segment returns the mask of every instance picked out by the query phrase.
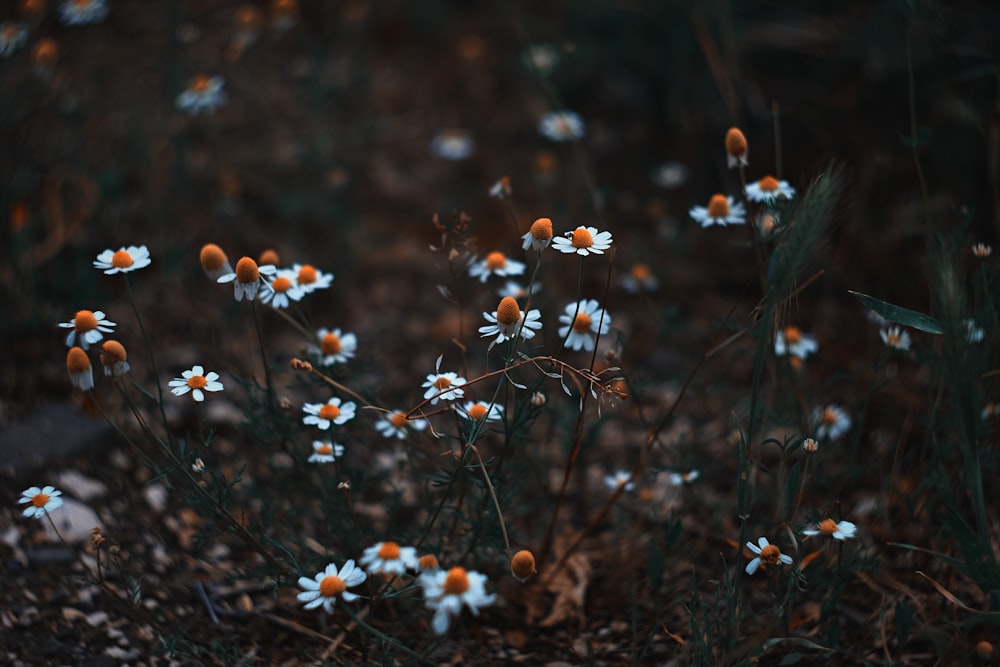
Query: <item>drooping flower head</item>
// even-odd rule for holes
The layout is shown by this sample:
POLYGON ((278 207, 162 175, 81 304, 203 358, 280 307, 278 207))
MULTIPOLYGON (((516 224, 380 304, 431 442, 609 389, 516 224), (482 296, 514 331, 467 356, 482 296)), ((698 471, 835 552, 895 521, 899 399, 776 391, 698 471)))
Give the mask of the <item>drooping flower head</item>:
POLYGON ((208 277, 213 280, 217 280, 225 275, 233 273, 233 270, 224 251, 217 245, 213 243, 208 243, 203 246, 199 256, 202 267, 208 277))
POLYGON ((34 486, 23 491, 18 504, 29 504, 23 512, 24 517, 41 519, 48 513, 57 509, 63 505, 62 492, 51 486, 46 486, 42 488, 34 486))
POLYGON ((511 560, 510 567, 512 576, 520 582, 523 582, 537 572, 535 559, 531 551, 524 549, 515 553, 511 560))
POLYGON ((297 595, 298 600, 305 603, 304 609, 312 609, 322 606, 327 613, 332 613, 337 599, 341 598, 349 602, 360 598, 357 594, 352 593, 346 590, 362 583, 367 579, 366 573, 355 565, 354 560, 348 560, 340 570, 334 563, 328 564, 324 571, 316 574, 314 578, 302 577, 298 578, 298 585, 305 590, 297 595))
POLYGON ((383 541, 365 549, 363 555, 359 560, 359 564, 364 567, 371 574, 379 573, 401 575, 406 573, 407 569, 417 570, 419 566, 419 561, 417 557, 415 547, 402 547, 394 541, 383 541))
POLYGON ((82 391, 87 391, 93 389, 94 383, 92 365, 87 354, 79 347, 74 346, 69 349, 66 361, 66 367, 71 381, 74 387, 82 391))
POLYGON ((249 301, 253 301, 261 288, 271 290, 270 286, 262 276, 274 276, 278 270, 272 265, 259 266, 251 257, 243 257, 237 263, 235 271, 217 278, 217 282, 222 283, 234 282, 234 296, 237 301, 242 301, 244 298, 249 301))
POLYGON ((69 348, 78 343, 83 350, 87 350, 91 344, 95 344, 103 338, 103 333, 112 333, 116 324, 106 319, 104 311, 96 311, 82 310, 77 312, 74 318, 69 322, 60 323, 59 327, 72 329, 67 336, 66 344, 69 348))
POLYGON ((130 369, 130 365, 127 360, 127 353, 125 347, 117 341, 113 340, 107 340, 101 345, 100 359, 106 376, 120 377, 128 373, 130 369))
POLYGON ((727 164, 729 168, 748 164, 748 144, 745 136, 742 131, 735 127, 731 127, 727 132, 725 139, 725 147, 727 155, 727 164))
POLYGON ((197 365, 188 370, 183 372, 181 378, 176 378, 168 383, 173 394, 179 396, 191 392, 194 400, 201 403, 205 397, 204 392, 215 392, 222 391, 225 387, 218 380, 220 376, 215 372, 205 373, 203 366, 197 365))
POLYGON ((715 194, 711 198, 707 207, 699 206, 692 207, 689 212, 689 216, 705 228, 715 225, 745 224, 745 209, 742 203, 734 203, 733 198, 720 194, 715 194))
POLYGON ((134 246, 122 247, 117 251, 108 249, 99 254, 93 264, 96 268, 104 270, 105 274, 125 273, 141 269, 150 265, 151 261, 148 247, 144 246, 134 246))
POLYGON ((564 314, 559 316, 559 321, 565 325, 559 329, 558 335, 566 340, 565 344, 569 349, 593 351, 595 343, 595 337, 591 334, 602 335, 609 331, 611 318, 596 300, 590 299, 568 304, 564 310, 564 314))
POLYGON ((488 595, 485 590, 486 576, 476 572, 467 570, 461 567, 454 567, 446 572, 442 570, 425 572, 420 575, 419 582, 423 590, 428 607, 435 610, 432 626, 436 634, 444 634, 448 629, 452 617, 460 615, 463 604, 474 614, 478 616, 480 608, 494 604, 495 595, 488 595))
POLYGON ((528 232, 522 236, 522 248, 527 251, 530 248, 539 251, 543 250, 551 244, 553 237, 553 228, 551 218, 538 218, 532 224, 528 232))
POLYGON ((910 333, 896 326, 884 328, 880 330, 880 336, 884 344, 888 347, 904 352, 910 350, 911 340, 910 333))
POLYGON ((526 313, 521 311, 515 298, 508 296, 501 298, 497 310, 491 314, 484 312, 483 316, 490 324, 480 327, 479 331, 482 337, 498 336, 490 345, 490 349, 497 344, 514 338, 519 335, 524 341, 533 338, 537 330, 541 328, 540 313, 539 309, 532 309, 526 313))
POLYGON ((0 23, 0 57, 5 57, 10 55, 23 46, 27 39, 27 30, 24 25, 10 21, 4 21, 0 23))

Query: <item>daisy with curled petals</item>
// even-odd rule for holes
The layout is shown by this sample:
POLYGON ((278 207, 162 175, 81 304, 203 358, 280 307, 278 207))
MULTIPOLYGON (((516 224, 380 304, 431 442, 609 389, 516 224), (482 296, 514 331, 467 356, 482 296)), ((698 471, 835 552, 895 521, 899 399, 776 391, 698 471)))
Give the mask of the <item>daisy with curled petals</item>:
POLYGON ((321 357, 321 363, 326 366, 331 366, 337 363, 345 363, 355 355, 357 347, 357 339, 354 333, 344 333, 338 328, 331 331, 321 327, 316 333, 319 340, 319 346, 311 346, 309 351, 321 357))
POLYGON ((297 285, 307 294, 322 289, 328 289, 334 279, 333 273, 326 273, 309 264, 301 264, 295 263, 292 267, 297 285))
POLYGON ((526 252, 530 248, 538 251, 542 251, 552 243, 553 233, 552 222, 550 218, 538 218, 533 223, 527 233, 522 236, 522 247, 526 252))
POLYGON ((270 277, 276 275, 277 269, 272 265, 259 266, 251 257, 243 257, 237 263, 235 271, 221 276, 216 281, 220 283, 234 282, 234 296, 237 302, 244 300, 253 301, 262 287, 267 290, 271 289, 264 276, 270 277))
POLYGON ((146 246, 124 246, 117 251, 108 249, 99 254, 93 264, 96 268, 104 270, 105 274, 125 273, 141 269, 149 266, 151 262, 149 250, 146 246))
POLYGON ((473 421, 485 421, 487 422, 500 420, 503 416, 503 406, 496 404, 491 405, 488 401, 470 401, 458 408, 459 413, 465 417, 473 421))
POLYGON ((331 397, 327 403, 304 404, 303 410, 308 415, 302 419, 304 424, 313 425, 322 430, 328 430, 333 425, 342 425, 354 417, 356 410, 356 405, 352 402, 343 403, 339 397, 331 397))
POLYGON ((847 521, 843 521, 836 522, 832 519, 825 519, 817 524, 813 527, 802 531, 804 535, 808 536, 821 535, 840 541, 855 538, 857 529, 854 523, 847 521))
POLYGON ((888 347, 904 352, 910 350, 911 338, 908 332, 898 327, 887 327, 880 330, 880 336, 884 344, 888 347))
POLYGON ((71 347, 77 344, 84 350, 88 349, 90 345, 98 342, 103 339, 103 333, 112 333, 116 323, 106 320, 104 311, 96 311, 82 310, 77 312, 74 318, 69 322, 60 323, 59 327, 72 329, 66 339, 66 346, 71 347))
POLYGON ((186 89, 177 96, 176 103, 177 108, 191 115, 197 115, 203 112, 211 112, 218 108, 228 99, 223 89, 224 79, 220 76, 213 76, 197 75, 191 79, 186 89))
POLYGON ((720 194, 715 194, 711 198, 707 207, 695 206, 690 209, 689 216, 705 228, 715 225, 724 226, 730 224, 745 224, 745 209, 742 203, 735 203, 732 197, 720 194))
POLYGON ((748 575, 753 575, 763 562, 764 565, 776 565, 780 564, 791 565, 793 560, 790 556, 781 553, 779 548, 775 545, 771 545, 765 537, 760 537, 757 544, 748 541, 745 547, 756 555, 747 565, 745 570, 748 575))
POLYGON ((92 365, 86 353, 79 347, 75 346, 70 348, 67 355, 66 364, 67 371, 74 387, 82 391, 87 391, 93 389, 94 385, 93 372, 92 365))
POLYGON ((567 110, 549 112, 539 120, 538 131, 544 136, 554 142, 561 142, 582 139, 585 133, 585 126, 583 121, 577 113, 567 110))
POLYGON ((337 599, 341 598, 349 602, 360 598, 357 594, 351 593, 346 589, 363 583, 367 578, 367 574, 361 569, 357 567, 353 559, 347 561, 339 570, 334 563, 328 564, 324 571, 317 573, 314 578, 302 577, 298 578, 298 585, 305 590, 297 595, 298 600, 305 603, 304 609, 314 609, 322 606, 327 613, 332 613, 337 599))
POLYGON ((406 414, 399 410, 394 410, 386 414, 385 418, 378 420, 375 424, 376 430, 386 438, 391 438, 406 439, 408 432, 408 427, 421 432, 427 425, 427 421, 423 419, 407 419, 406 414))
POLYGON ((818 350, 818 344, 815 338, 802 332, 798 327, 789 326, 780 329, 776 332, 774 348, 776 356, 790 355, 803 360, 818 350))
POLYGON ((812 411, 811 422, 815 425, 815 436, 822 440, 836 440, 847 432, 851 427, 852 423, 850 418, 844 410, 834 403, 823 407, 817 407, 812 411))
POLYGON ((440 373, 440 364, 443 356, 438 356, 435 368, 435 373, 427 375, 422 387, 426 389, 423 398, 430 401, 433 406, 442 400, 449 401, 464 398, 464 391, 461 387, 468 381, 454 372, 440 373))
POLYGON ((116 340, 107 340, 101 345, 100 360, 104 369, 105 376, 109 376, 120 377, 128 373, 130 369, 130 365, 127 359, 127 352, 124 346, 116 340))
POLYGON ((105 0, 65 0, 60 9, 60 14, 62 22, 68 25, 81 25, 99 22, 105 18, 109 10, 106 4, 105 0))
POLYGON ((533 309, 525 313, 520 310, 516 300, 510 296, 506 296, 499 302, 497 310, 491 314, 484 312, 483 316, 490 324, 480 327, 479 330, 481 337, 498 336, 490 345, 489 350, 497 344, 511 339, 519 335, 524 341, 533 338, 536 331, 542 327, 539 309, 533 309))
POLYGON ((24 490, 18 504, 28 504, 22 515, 31 518, 36 518, 41 519, 48 513, 57 509, 63 505, 63 499, 59 497, 63 493, 51 486, 46 486, 42 488, 34 486, 24 490))
POLYGON ((565 346, 573 350, 580 350, 593 351, 596 339, 590 334, 604 335, 609 331, 611 318, 599 305, 596 300, 590 299, 566 305, 564 314, 559 316, 559 321, 565 325, 558 330, 558 335, 565 340, 565 346))
POLYGON ((765 203, 772 203, 779 199, 790 199, 794 197, 796 190, 786 180, 779 180, 771 176, 767 176, 754 183, 747 185, 745 191, 747 198, 751 201, 765 203))
POLYGON ((184 371, 181 378, 177 378, 169 382, 172 393, 178 396, 191 392, 194 400, 201 403, 205 399, 204 391, 215 392, 222 391, 225 387, 218 380, 220 376, 215 372, 206 373, 201 365, 196 365, 190 370, 184 371))
POLYGON ((343 445, 331 442, 313 441, 312 445, 314 452, 309 458, 307 462, 314 463, 328 463, 333 462, 339 457, 343 455, 344 449, 343 445))
POLYGON ((521 262, 507 258, 502 252, 495 251, 489 253, 484 259, 473 263, 469 268, 469 272, 472 277, 478 277, 483 284, 491 275, 506 276, 522 275, 525 269, 525 264, 521 262))
POLYGON ((278 270, 274 276, 269 282, 270 290, 266 290, 260 293, 261 301, 270 305, 275 308, 287 308, 291 301, 300 301, 306 293, 295 283, 295 273, 288 270, 278 270))
POLYGON ((495 600, 495 595, 488 595, 485 590, 486 576, 474 571, 468 571, 460 567, 454 567, 446 572, 442 570, 422 572, 419 579, 428 607, 435 610, 432 626, 437 635, 444 634, 448 629, 452 616, 458 616, 463 606, 467 606, 472 613, 478 617, 480 607, 492 605, 495 600))
POLYGON ((390 541, 383 541, 365 549, 359 563, 371 574, 377 573, 403 575, 408 569, 417 570, 419 562, 416 553, 416 547, 400 547, 397 543, 390 541))
POLYGON ((611 247, 612 239, 611 233, 606 231, 600 232, 594 227, 579 226, 573 232, 567 232, 561 237, 552 238, 552 246, 561 252, 568 254, 578 254, 582 256, 586 256, 592 253, 597 254, 602 254, 611 247))

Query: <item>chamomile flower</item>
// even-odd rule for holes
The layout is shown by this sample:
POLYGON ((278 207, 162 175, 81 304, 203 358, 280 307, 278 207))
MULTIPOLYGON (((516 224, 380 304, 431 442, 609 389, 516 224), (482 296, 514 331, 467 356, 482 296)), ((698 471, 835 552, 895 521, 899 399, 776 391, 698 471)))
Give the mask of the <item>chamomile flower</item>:
POLYGON ((480 608, 492 605, 495 600, 495 595, 488 595, 485 590, 486 576, 474 571, 468 571, 461 567, 454 567, 446 572, 442 570, 423 572, 419 579, 428 607, 435 610, 432 626, 437 635, 444 634, 448 629, 452 617, 460 614, 464 604, 474 615, 478 616, 480 608))
POLYGON ((586 256, 592 253, 597 254, 602 254, 611 247, 612 239, 611 233, 606 231, 598 232, 597 228, 580 226, 571 232, 566 232, 564 236, 552 238, 552 246, 561 252, 568 254, 578 254, 582 256, 586 256))
POLYGON ((517 281, 509 280, 496 291, 501 298, 509 296, 518 299, 526 298, 530 295, 536 294, 542 289, 541 283, 536 281, 531 286, 530 294, 528 288, 517 281))
POLYGON ((852 427, 852 421, 845 411, 835 404, 831 404, 824 407, 818 407, 813 410, 811 420, 815 427, 815 436, 822 440, 836 440, 847 432, 852 427))
POLYGON ((541 76, 547 76, 559 62, 559 53, 555 46, 545 43, 531 44, 526 50, 524 56, 525 62, 541 76))
POLYGON ((424 430, 427 426, 427 420, 418 418, 414 419, 407 419, 405 412, 397 410, 386 413, 385 417, 379 420, 375 423, 375 427, 383 437, 391 438, 406 439, 409 429, 420 431, 424 430))
POLYGON ((985 405, 982 409, 980 415, 982 420, 986 420, 994 416, 1000 415, 1000 404, 990 402, 985 405))
POLYGON ((216 281, 223 276, 234 272, 224 251, 217 245, 213 243, 207 243, 202 248, 199 255, 200 262, 205 273, 211 280, 216 281))
POLYGON ((855 537, 857 528, 854 523, 847 521, 843 521, 836 522, 832 519, 825 519, 817 524, 813 527, 802 531, 803 535, 809 536, 822 535, 840 541, 844 541, 855 537))
POLYGON ((99 342, 103 337, 103 333, 112 333, 116 324, 106 319, 104 311, 96 311, 82 310, 77 312, 74 318, 69 322, 60 323, 59 327, 72 329, 66 337, 66 346, 71 347, 77 344, 84 350, 88 349, 90 345, 99 342))
POLYGON ((747 541, 746 548, 757 555, 747 565, 745 570, 748 575, 753 575, 763 562, 764 565, 776 565, 780 564, 791 565, 793 560, 790 556, 783 554, 777 546, 770 544, 768 540, 764 537, 760 537, 757 544, 747 541))
POLYGON ((343 455, 344 449, 343 445, 335 443, 322 441, 313 441, 312 446, 314 453, 309 457, 308 462, 313 463, 331 463, 343 455))
POLYGON ((700 471, 696 470, 692 470, 686 473, 671 472, 668 478, 671 485, 676 486, 692 483, 700 477, 700 471))
POLYGON ((458 412, 465 417, 473 421, 485 421, 487 422, 500 420, 503 416, 503 406, 496 404, 491 405, 486 401, 470 401, 458 408, 458 412))
POLYGON ((107 340, 102 345, 99 357, 104 370, 105 376, 109 376, 120 377, 128 373, 130 369, 130 365, 127 360, 127 352, 124 346, 116 340, 107 340))
POLYGON ((109 10, 105 0, 67 0, 61 5, 60 14, 62 22, 68 25, 82 25, 92 23, 100 22, 106 17, 109 10))
POLYGON ((585 126, 583 121, 577 113, 567 110, 549 112, 539 120, 538 131, 544 136, 553 142, 561 142, 582 139, 585 134, 585 126))
POLYGON ((416 547, 400 547, 397 543, 390 541, 383 541, 365 549, 359 563, 371 574, 377 573, 403 575, 408 569, 417 570, 419 562, 416 553, 416 547))
POLYGON ((444 159, 455 161, 460 161, 468 158, 474 153, 475 145, 470 132, 464 129, 454 128, 448 128, 437 131, 430 144, 431 153, 435 156, 444 159))
POLYGON ((422 385, 426 390, 423 396, 425 400, 430 399, 430 404, 434 405, 442 400, 449 401, 460 399, 464 397, 464 391, 461 387, 468 381, 454 372, 440 372, 441 355, 439 356, 435 368, 435 373, 427 375, 425 381, 422 385))
POLYGON ((888 347, 901 351, 909 351, 911 344, 911 338, 909 333, 897 326, 880 329, 880 336, 884 344, 888 347))
POLYGON ((745 191, 747 197, 750 201, 766 203, 774 202, 780 198, 789 199, 794 198, 796 190, 786 180, 779 180, 771 176, 767 176, 754 183, 747 185, 745 191))
POLYGON ((479 328, 481 337, 498 336, 490 345, 490 349, 497 344, 512 339, 518 335, 524 340, 528 340, 534 337, 536 330, 542 328, 539 309, 532 309, 526 313, 520 310, 515 298, 508 296, 499 301, 498 309, 491 314, 483 312, 484 318, 490 323, 479 328))
POLYGON ((561 338, 565 338, 565 346, 573 350, 580 350, 593 351, 595 343, 595 337, 590 334, 604 335, 609 331, 611 317, 599 305, 596 300, 590 299, 568 304, 563 315, 559 315, 559 321, 565 325, 558 330, 558 334, 561 338))
POLYGON ((522 247, 526 252, 530 248, 539 251, 543 250, 551 244, 553 237, 553 233, 552 222, 550 218, 538 218, 532 224, 528 232, 522 236, 522 247))
POLYGON ((62 492, 51 486, 46 486, 42 488, 34 486, 23 491, 18 503, 28 505, 23 511, 23 516, 31 518, 41 519, 47 514, 57 509, 63 505, 62 492))
POLYGON ((621 277, 620 282, 623 289, 629 293, 636 294, 645 291, 656 291, 660 285, 660 281, 647 264, 641 262, 637 262, 631 266, 629 272, 621 277))
POLYGON ((5 57, 11 55, 25 44, 27 39, 27 30, 23 25, 10 21, 4 21, 0 23, 0 56, 5 57))
POLYGON ((505 176, 499 179, 493 184, 489 190, 489 196, 500 199, 505 199, 510 197, 512 193, 512 190, 509 177, 505 176))
POLYGON ((346 601, 350 602, 360 598, 357 594, 351 593, 346 589, 363 583, 367 578, 367 574, 361 569, 357 567, 353 559, 347 561, 339 570, 334 563, 328 564, 324 571, 318 573, 311 579, 307 577, 298 578, 298 585, 305 590, 297 595, 298 600, 305 603, 304 609, 314 609, 322 606, 327 613, 332 613, 337 599, 342 598, 346 601))
POLYGON ((222 76, 213 76, 197 75, 190 80, 186 89, 177 96, 176 106, 179 110, 184 111, 191 115, 197 115, 203 112, 212 112, 226 102, 227 96, 223 90, 224 80, 222 76))
POLYGON ((149 250, 146 246, 123 246, 117 252, 109 249, 99 254, 93 264, 96 268, 104 270, 105 274, 125 273, 141 269, 149 266, 151 262, 149 250))
POLYGON ((246 301, 253 301, 261 289, 270 290, 271 288, 264 276, 271 277, 277 274, 277 269, 272 265, 264 265, 260 266, 251 257, 243 257, 238 261, 234 272, 222 275, 216 281, 220 283, 234 282, 234 296, 237 301, 242 301, 245 297, 246 301))
POLYGON ((745 209, 742 203, 735 203, 732 197, 719 194, 715 194, 711 198, 707 207, 695 206, 690 209, 689 216, 705 228, 715 225, 724 226, 730 224, 745 224, 745 209))
POLYGON ((87 391, 93 389, 94 385, 93 372, 92 365, 86 353, 79 347, 75 346, 70 348, 67 355, 66 364, 67 371, 74 387, 82 391, 87 391))
POLYGON ((980 259, 985 259, 989 257, 992 253, 992 246, 980 242, 972 245, 972 252, 974 256, 980 259))
POLYGON ((295 274, 295 281, 302 290, 307 294, 322 289, 329 288, 335 276, 331 273, 326 273, 309 264, 299 264, 297 263, 292 265, 292 270, 295 274))
POLYGON ((774 350, 776 356, 790 355, 805 360, 809 355, 818 351, 818 343, 813 336, 803 333, 798 327, 790 326, 777 330, 775 337, 774 350))
POLYGON ((203 366, 197 365, 182 373, 182 377, 173 379, 168 383, 173 394, 179 396, 191 392, 194 400, 201 403, 205 397, 204 392, 218 392, 224 389, 223 384, 217 380, 221 377, 215 372, 205 373, 203 366))
POLYGON ((483 284, 491 275, 506 276, 522 275, 525 269, 525 264, 521 262, 507 258, 502 252, 495 251, 489 253, 483 260, 477 261, 471 264, 469 272, 472 277, 478 277, 483 284))
POLYGON ((532 575, 537 573, 535 559, 531 551, 523 549, 515 553, 511 559, 510 566, 512 576, 520 582, 524 582, 532 575))
POLYGON ((687 180, 689 171, 685 165, 679 162, 673 161, 662 163, 651 172, 650 177, 653 183, 658 187, 669 190, 681 187, 687 180))
POLYGON ((300 301, 306 293, 295 283, 296 273, 290 270, 278 270, 269 282, 270 290, 265 290, 260 293, 260 300, 276 308, 287 308, 291 301, 300 301))
POLYGON ((322 430, 328 430, 333 425, 342 425, 354 417, 356 412, 356 405, 352 402, 343 402, 337 397, 331 397, 326 403, 304 404, 303 411, 308 414, 303 419, 303 424, 313 425, 322 430))
POLYGON ((745 136, 742 131, 735 127, 731 127, 727 132, 725 139, 725 147, 727 154, 727 166, 731 168, 742 165, 745 166, 748 164, 748 144, 745 136))
POLYGON ((626 492, 634 491, 636 485, 632 479, 631 471, 619 470, 612 475, 605 476, 603 480, 606 487, 613 491, 623 487, 626 492))
POLYGON ((345 363, 355 356, 357 348, 357 336, 352 333, 344 333, 338 328, 331 330, 322 328, 317 331, 319 346, 310 346, 310 352, 320 357, 320 362, 326 366, 331 366, 337 363, 345 363))

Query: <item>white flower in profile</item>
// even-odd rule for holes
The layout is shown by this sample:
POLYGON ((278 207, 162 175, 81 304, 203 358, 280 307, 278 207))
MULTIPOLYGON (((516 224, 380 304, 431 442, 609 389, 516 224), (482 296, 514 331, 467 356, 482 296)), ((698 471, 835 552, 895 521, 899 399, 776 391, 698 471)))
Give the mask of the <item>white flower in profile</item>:
POLYGON ((425 381, 422 385, 426 390, 423 396, 425 400, 430 400, 430 404, 434 405, 442 400, 449 401, 464 398, 464 391, 461 387, 468 381, 454 372, 440 372, 440 364, 443 357, 438 356, 435 368, 435 373, 427 375, 425 381))
POLYGON ((322 289, 328 289, 334 279, 333 273, 326 273, 309 264, 304 264, 294 263, 291 270, 295 275, 295 283, 307 294, 322 289))
POLYGON ((553 237, 553 233, 552 222, 550 218, 538 218, 532 224, 528 232, 522 236, 522 247, 526 252, 530 248, 540 252, 551 244, 553 237))
POLYGON ((824 407, 817 407, 812 411, 811 420, 816 428, 815 433, 816 437, 823 440, 836 440, 847 432, 852 426, 851 420, 845 411, 835 404, 831 404, 824 407))
POLYGON ((514 297, 506 296, 499 302, 497 310, 492 313, 483 312, 483 316, 489 324, 479 328, 481 337, 498 336, 490 345, 489 350, 497 344, 512 339, 516 336, 520 336, 524 340, 528 340, 534 337, 537 330, 541 328, 540 313, 539 309, 532 309, 526 313, 521 311, 514 297))
POLYGON ((408 419, 405 412, 399 410, 395 410, 386 414, 386 416, 375 423, 375 427, 384 437, 389 438, 405 439, 410 429, 421 431, 427 427, 427 420, 419 418, 413 419, 408 419))
POLYGON ((431 152, 434 156, 444 159, 455 161, 460 161, 471 157, 475 149, 475 144, 469 131, 465 129, 455 128, 446 128, 438 131, 433 138, 430 145, 431 152))
POLYGON ((334 563, 328 564, 324 571, 316 574, 314 578, 302 577, 298 578, 298 585, 305 590, 297 595, 298 600, 305 603, 304 609, 313 609, 322 606, 327 613, 332 613, 337 599, 341 598, 349 602, 360 598, 357 594, 351 593, 346 589, 363 583, 367 578, 367 574, 361 569, 357 567, 353 559, 347 561, 342 568, 338 569, 334 563))
POLYGON ((699 206, 692 207, 689 212, 689 216, 705 228, 715 225, 725 226, 729 224, 745 224, 745 209, 742 203, 734 203, 733 198, 722 194, 715 194, 711 198, 707 207, 699 206))
POLYGON ((577 113, 567 110, 549 112, 543 116, 539 122, 538 129, 541 134, 552 141, 561 142, 582 139, 585 134, 585 126, 583 121, 577 113))
POLYGON ((191 392, 194 400, 201 403, 205 397, 204 392, 218 392, 224 389, 223 384, 217 380, 221 377, 215 372, 205 373, 203 366, 197 365, 183 372, 181 377, 170 381, 169 385, 173 394, 179 396, 191 392))
POLYGON ((312 446, 314 453, 309 457, 308 462, 313 463, 329 463, 334 461, 343 455, 344 449, 343 445, 331 442, 317 441, 313 441, 312 446))
POLYGON ((595 343, 595 337, 591 334, 603 335, 609 331, 611 317, 600 306, 596 300, 590 299, 568 304, 565 309, 564 314, 559 316, 559 321, 565 325, 558 330, 558 335, 566 340, 565 346, 573 350, 580 350, 593 351, 595 343))
POLYGON ((192 115, 197 115, 203 112, 211 112, 226 103, 227 97, 223 90, 224 80, 222 76, 214 76, 196 75, 190 80, 186 89, 179 94, 176 100, 176 105, 178 109, 192 115))
POLYGON ((62 22, 68 25, 82 25, 90 23, 94 23, 102 21, 106 17, 109 10, 105 0, 65 0, 60 8, 60 14, 62 22))
POLYGON ((442 570, 429 570, 421 574, 418 580, 424 592, 427 606, 435 611, 432 625, 436 634, 444 634, 450 625, 451 618, 460 614, 464 604, 473 614, 478 616, 480 608, 494 604, 495 595, 488 595, 485 590, 486 576, 474 571, 468 571, 460 567, 454 567, 446 572, 442 570))
POLYGON ((779 180, 771 176, 766 176, 755 183, 747 185, 745 191, 747 198, 751 201, 765 203, 770 203, 774 202, 780 198, 787 199, 794 198, 796 190, 786 180, 779 180))
POLYGON ((94 388, 93 372, 92 365, 86 353, 80 347, 74 346, 69 349, 66 361, 66 367, 72 384, 76 388, 82 391, 88 391, 94 388))
POLYGON ((700 477, 700 471, 696 470, 692 470, 686 473, 671 472, 668 479, 669 479, 671 485, 676 486, 692 483, 700 477))
POLYGON ((387 574, 402 575, 406 573, 407 569, 417 570, 419 562, 416 553, 416 547, 400 547, 396 542, 388 541, 383 541, 365 549, 363 555, 359 560, 359 564, 364 567, 371 574, 380 573, 387 574))
POLYGON ((484 284, 491 275, 505 276, 512 276, 524 274, 525 264, 521 262, 507 258, 502 252, 494 251, 488 254, 484 259, 471 263, 469 270, 470 276, 479 278, 484 284))
POLYGON ((97 311, 81 310, 76 313, 74 318, 69 322, 60 323, 59 327, 72 329, 66 337, 66 346, 73 347, 76 343, 84 350, 88 349, 91 344, 95 344, 103 339, 103 333, 112 333, 116 324, 106 319, 104 311, 97 311))
POLYGON ((809 355, 818 351, 818 343, 813 336, 803 333, 798 327, 788 326, 776 331, 774 348, 776 356, 790 355, 805 360, 809 355))
POLYGON ((825 519, 811 528, 803 530, 803 535, 809 536, 822 535, 836 540, 843 541, 854 538, 856 534, 857 527, 854 523, 847 521, 843 521, 836 522, 832 519, 825 519))
POLYGON ((318 346, 310 346, 310 352, 320 357, 321 363, 326 366, 331 366, 337 363, 345 363, 356 355, 357 345, 357 339, 354 333, 343 333, 338 327, 331 331, 321 327, 317 332, 318 346))
POLYGON ((747 565, 745 570, 748 575, 753 575, 762 564, 767 565, 776 565, 780 564, 791 565, 793 560, 790 556, 781 553, 780 549, 776 545, 771 545, 765 537, 760 537, 756 545, 752 542, 746 542, 746 548, 757 555, 747 565))
POLYGON ((244 300, 253 301, 256 297, 260 289, 270 290, 271 288, 264 276, 270 277, 276 275, 277 269, 272 265, 258 265, 256 261, 249 257, 243 257, 238 261, 234 271, 220 276, 217 280, 218 283, 225 283, 234 282, 234 296, 237 302, 244 300))
POLYGON ((571 232, 567 232, 561 237, 552 238, 552 246, 561 252, 568 254, 577 254, 583 256, 591 254, 602 254, 611 247, 612 239, 611 233, 606 231, 598 232, 597 228, 580 226, 571 232))
POLYGON ((510 197, 512 193, 512 190, 509 177, 505 176, 497 180, 489 189, 489 196, 500 199, 505 199, 510 197))
POLYGON ((23 512, 23 516, 31 518, 41 519, 48 513, 57 509, 63 505, 62 492, 51 486, 46 486, 42 488, 34 486, 23 491, 18 503, 28 505, 23 512))
POLYGON ((619 470, 612 475, 608 475, 604 477, 604 483, 607 488, 613 491, 623 487, 626 492, 634 491, 636 485, 632 479, 631 471, 619 470))
POLYGON ((0 56, 5 57, 12 54, 26 43, 28 33, 25 27, 21 24, 10 21, 4 21, 0 23, 0 56))
POLYGON ((892 348, 901 351, 909 351, 911 344, 911 338, 909 333, 897 326, 883 328, 880 331, 880 336, 886 347, 892 348))
POLYGON ((332 425, 342 425, 354 417, 356 412, 356 405, 352 402, 343 403, 339 397, 331 397, 326 403, 304 404, 303 411, 308 414, 303 419, 303 424, 313 425, 322 430, 329 430, 332 425))
POLYGON ((458 412, 463 416, 473 421, 483 421, 487 422, 500 420, 503 416, 503 406, 498 404, 491 404, 487 401, 470 401, 458 408, 458 412))

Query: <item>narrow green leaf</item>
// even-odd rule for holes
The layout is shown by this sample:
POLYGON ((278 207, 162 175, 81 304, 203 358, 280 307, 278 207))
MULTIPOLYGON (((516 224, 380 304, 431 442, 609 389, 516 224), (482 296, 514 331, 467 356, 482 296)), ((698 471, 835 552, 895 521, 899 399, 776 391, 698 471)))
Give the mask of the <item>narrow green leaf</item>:
POLYGON ((877 313, 888 321, 918 329, 927 333, 938 334, 944 333, 941 324, 935 319, 925 314, 898 306, 861 293, 849 290, 849 292, 866 306, 877 313))

